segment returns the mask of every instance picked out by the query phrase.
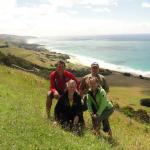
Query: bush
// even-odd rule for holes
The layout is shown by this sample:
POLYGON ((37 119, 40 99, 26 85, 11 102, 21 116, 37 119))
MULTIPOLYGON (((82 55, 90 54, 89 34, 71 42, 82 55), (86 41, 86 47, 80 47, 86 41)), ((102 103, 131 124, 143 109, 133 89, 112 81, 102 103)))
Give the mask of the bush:
POLYGON ((141 109, 139 109, 136 111, 131 107, 129 106, 127 106, 122 108, 119 110, 129 117, 135 118, 134 119, 139 121, 143 123, 150 123, 150 117, 146 111, 141 109))
POLYGON ((143 106, 150 107, 150 98, 145 98, 140 100, 140 104, 143 106))
POLYGON ((140 109, 136 111, 135 112, 135 118, 136 118, 143 122, 150 123, 150 117, 145 110, 140 109))
POLYGON ((128 106, 121 108, 121 111, 126 115, 129 117, 133 117, 134 115, 134 109, 132 107, 128 106))
POLYGON ((53 68, 49 69, 47 68, 41 67, 30 62, 21 58, 15 56, 10 54, 6 55, 0 52, 0 64, 3 64, 10 67, 14 67, 12 66, 15 65, 23 69, 29 70, 33 70, 33 73, 38 75, 39 76, 43 77, 47 79, 49 78, 49 72, 55 69, 53 68), (38 70, 40 71, 37 71, 38 70))

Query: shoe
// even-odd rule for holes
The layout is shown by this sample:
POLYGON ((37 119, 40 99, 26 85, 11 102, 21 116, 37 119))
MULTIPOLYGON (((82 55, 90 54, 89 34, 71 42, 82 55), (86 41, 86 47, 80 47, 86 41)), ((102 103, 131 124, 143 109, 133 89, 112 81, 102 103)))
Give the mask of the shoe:
POLYGON ((112 138, 112 131, 110 129, 108 132, 108 137, 111 138, 112 138))

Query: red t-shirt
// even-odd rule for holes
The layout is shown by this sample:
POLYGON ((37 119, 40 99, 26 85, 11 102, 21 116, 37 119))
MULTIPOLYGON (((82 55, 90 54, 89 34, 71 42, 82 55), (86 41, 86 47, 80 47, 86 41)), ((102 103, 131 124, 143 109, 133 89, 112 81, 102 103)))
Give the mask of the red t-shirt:
POLYGON ((77 89, 79 89, 79 83, 75 76, 71 73, 65 70, 64 69, 64 74, 62 78, 60 78, 57 72, 58 71, 53 71, 50 75, 50 83, 51 85, 50 90, 53 92, 55 92, 56 90, 60 93, 58 94, 62 94, 66 88, 66 82, 67 82, 71 79, 76 81, 77 85, 77 89))

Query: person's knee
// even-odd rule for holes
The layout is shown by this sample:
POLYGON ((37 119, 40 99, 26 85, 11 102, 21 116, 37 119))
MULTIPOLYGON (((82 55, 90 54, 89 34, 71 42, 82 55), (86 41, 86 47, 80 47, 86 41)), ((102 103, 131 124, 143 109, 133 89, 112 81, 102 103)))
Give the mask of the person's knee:
POLYGON ((54 96, 53 92, 49 91, 48 91, 47 95, 47 99, 50 100, 52 100, 54 96))

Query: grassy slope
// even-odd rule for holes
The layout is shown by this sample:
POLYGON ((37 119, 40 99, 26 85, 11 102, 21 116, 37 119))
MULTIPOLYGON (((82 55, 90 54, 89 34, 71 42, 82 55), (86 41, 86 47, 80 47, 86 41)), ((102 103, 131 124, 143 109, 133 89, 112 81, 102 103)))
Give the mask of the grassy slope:
MULTIPOLYGON (((103 149, 101 150, 110 149, 135 149, 148 150, 150 141, 150 128, 148 125, 139 123, 133 120, 131 120, 122 114, 118 112, 114 113, 110 120, 112 127, 114 139, 111 145, 106 138, 105 140, 104 136, 98 139, 89 130, 85 131, 85 135, 82 137, 78 137, 70 133, 64 131, 58 127, 54 128, 51 126, 52 122, 46 120, 45 113, 45 96, 47 92, 49 85, 48 81, 31 74, 1 66, 0 67, 0 118, 0 146, 2 150, 19 149, 23 150, 24 149, 28 150, 29 149, 33 150, 34 149, 66 149, 76 149, 74 150, 81 149, 89 150, 93 149, 96 150, 103 149)), ((88 112, 85 113, 87 128, 88 126, 88 130, 91 126, 89 117, 88 112)), ((112 96, 120 89, 112 88, 112 93, 109 95, 112 96)), ((122 92, 118 94, 116 94, 121 97, 126 93, 122 92)), ((124 89, 129 93, 130 89, 124 89)))
MULTIPOLYGON (((20 48, 16 46, 12 45, 8 46, 10 47, 4 48, 0 48, 0 51, 5 54, 9 54, 8 53, 12 55, 16 55, 14 56, 19 57, 31 62, 40 66, 49 68, 51 63, 52 65, 53 63, 52 59, 47 58, 46 56, 47 52, 46 51, 44 52, 35 51, 31 50, 27 50, 23 48, 20 48)), ((2 41, 3 40, 0 40, 0 44, 2 41)))
MULTIPOLYGON (((56 57, 55 54, 50 54, 49 52, 45 51, 39 51, 29 50, 22 48, 17 47, 19 46, 9 45, 9 47, 4 48, 0 48, 0 52, 4 53, 5 55, 9 54, 14 55, 17 57, 19 57, 33 63, 34 64, 35 64, 42 67, 49 68, 53 67, 55 65, 59 58, 59 56, 56 57)), ((83 68, 84 67, 79 65, 77 66, 73 65, 75 64, 68 63, 70 64, 66 67, 77 69, 83 68)), ((5 45, 5 41, 0 39, 0 46, 5 45)), ((63 59, 62 57, 61 59, 63 59)))
POLYGON ((4 40, 0 40, 0 46, 1 46, 5 45, 5 41, 4 40))
POLYGON ((110 91, 111 91, 109 94, 109 98, 113 101, 117 102, 119 105, 119 106, 123 107, 126 106, 130 106, 136 110, 139 109, 141 109, 146 110, 150 115, 150 109, 149 107, 145 107, 140 105, 140 100, 141 98, 145 98, 150 97, 150 93, 149 92, 145 93, 141 92, 143 91, 143 88, 137 87, 110 87, 110 91))

